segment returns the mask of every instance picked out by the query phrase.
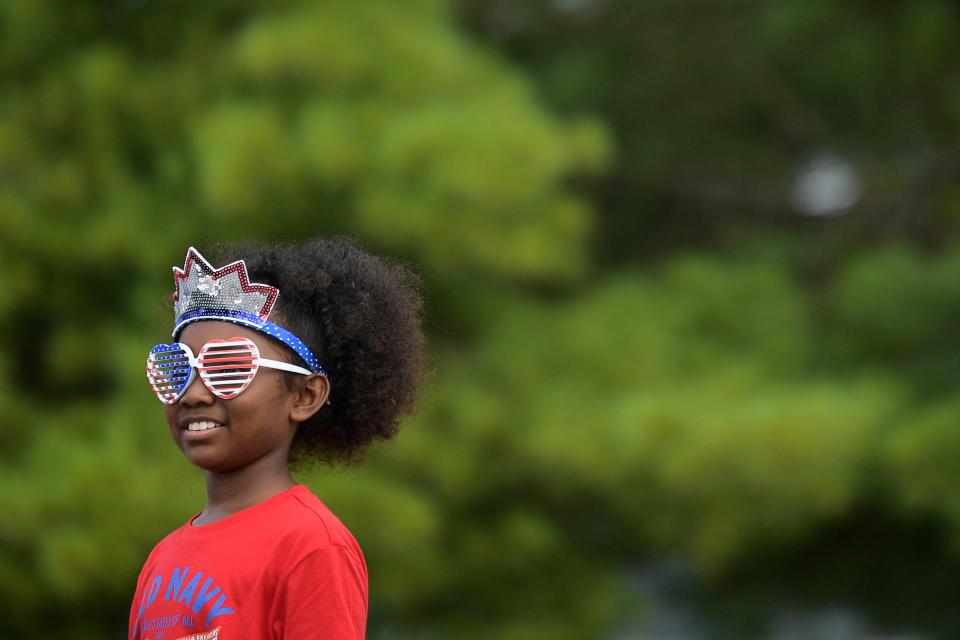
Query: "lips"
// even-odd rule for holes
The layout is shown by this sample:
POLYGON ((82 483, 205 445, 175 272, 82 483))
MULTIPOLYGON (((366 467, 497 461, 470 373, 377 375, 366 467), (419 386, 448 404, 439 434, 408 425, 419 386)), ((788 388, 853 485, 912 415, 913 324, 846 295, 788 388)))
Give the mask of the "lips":
POLYGON ((179 419, 178 425, 182 431, 187 431, 193 433, 208 431, 225 425, 218 420, 204 416, 193 416, 179 419))
POLYGON ((195 432, 204 431, 215 428, 218 426, 216 423, 207 421, 208 422, 192 422, 188 423, 187 428, 188 431, 195 432))

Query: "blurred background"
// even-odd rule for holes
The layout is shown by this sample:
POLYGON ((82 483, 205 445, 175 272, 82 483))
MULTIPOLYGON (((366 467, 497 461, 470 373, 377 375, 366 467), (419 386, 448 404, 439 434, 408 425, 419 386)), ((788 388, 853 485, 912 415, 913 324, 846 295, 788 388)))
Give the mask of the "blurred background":
POLYGON ((136 575, 151 546, 205 504, 203 478, 174 448, 143 373, 145 353, 170 331, 171 265, 182 264, 187 246, 244 238, 295 239, 318 234, 351 234, 372 250, 411 262, 424 280, 433 371, 418 414, 356 470, 315 470, 301 476, 355 532, 370 565, 371 639, 614 640, 960 638, 960 347, 960 2, 944 0, 277 0, 3 0, 0 14, 0 637, 80 639, 124 637, 136 575))

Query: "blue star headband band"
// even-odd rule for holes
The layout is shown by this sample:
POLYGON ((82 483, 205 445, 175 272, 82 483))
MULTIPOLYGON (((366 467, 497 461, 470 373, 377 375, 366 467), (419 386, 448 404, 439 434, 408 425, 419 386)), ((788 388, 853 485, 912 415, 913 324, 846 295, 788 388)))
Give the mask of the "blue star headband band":
POLYGON ((194 247, 189 247, 183 269, 173 267, 175 286, 173 294, 175 325, 172 335, 175 340, 186 325, 199 320, 221 320, 245 326, 269 335, 291 348, 303 361, 311 372, 328 375, 307 345, 291 332, 267 319, 272 311, 280 292, 277 288, 264 284, 250 283, 244 260, 238 260, 218 269, 209 264, 194 247))

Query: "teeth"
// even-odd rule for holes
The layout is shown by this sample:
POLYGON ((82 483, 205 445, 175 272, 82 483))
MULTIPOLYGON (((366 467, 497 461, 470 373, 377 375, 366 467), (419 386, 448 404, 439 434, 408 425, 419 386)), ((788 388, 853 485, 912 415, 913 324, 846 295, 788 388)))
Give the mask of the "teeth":
POLYGON ((188 430, 193 431, 201 431, 211 429, 217 426, 217 423, 206 421, 201 422, 192 422, 187 425, 188 430))

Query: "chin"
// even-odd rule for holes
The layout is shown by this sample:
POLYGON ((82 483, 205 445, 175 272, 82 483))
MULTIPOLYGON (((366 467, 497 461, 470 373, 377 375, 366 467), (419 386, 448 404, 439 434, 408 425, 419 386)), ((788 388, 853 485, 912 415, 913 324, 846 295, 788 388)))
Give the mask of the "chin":
POLYGON ((198 468, 204 471, 216 473, 226 473, 235 470, 236 466, 232 464, 228 461, 216 456, 207 455, 194 451, 185 454, 189 462, 198 468))

